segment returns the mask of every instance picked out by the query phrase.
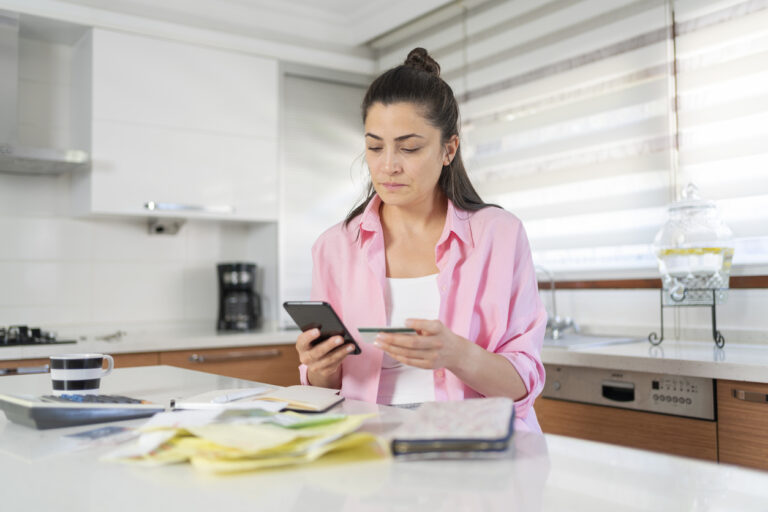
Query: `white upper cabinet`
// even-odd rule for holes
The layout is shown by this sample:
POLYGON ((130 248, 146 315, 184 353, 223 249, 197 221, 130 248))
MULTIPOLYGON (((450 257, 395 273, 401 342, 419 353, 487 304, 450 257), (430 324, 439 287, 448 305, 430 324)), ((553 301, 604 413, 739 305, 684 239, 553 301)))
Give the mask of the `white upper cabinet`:
POLYGON ((95 29, 78 44, 73 61, 73 103, 88 115, 74 121, 73 133, 89 146, 93 162, 91 171, 75 177, 75 209, 86 214, 117 214, 209 218, 259 221, 277 219, 278 68, 275 61, 239 53, 99 29, 95 29))

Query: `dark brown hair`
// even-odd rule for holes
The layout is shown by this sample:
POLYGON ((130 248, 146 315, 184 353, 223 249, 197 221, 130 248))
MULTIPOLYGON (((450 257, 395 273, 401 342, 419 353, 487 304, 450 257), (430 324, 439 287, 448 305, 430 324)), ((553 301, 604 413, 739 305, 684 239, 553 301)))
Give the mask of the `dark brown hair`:
MULTIPOLYGON (((445 145, 454 134, 458 136, 459 116, 458 104, 451 88, 440 76, 440 66, 428 53, 424 48, 417 47, 410 51, 404 63, 383 73, 370 84, 362 103, 362 117, 364 123, 370 107, 377 102, 386 105, 403 102, 415 104, 421 108, 421 113, 428 122, 441 131, 441 143, 445 145)), ((452 201, 456 208, 467 211, 476 211, 488 206, 497 206, 483 202, 471 183, 463 163, 460 146, 449 165, 443 167, 438 181, 438 185, 446 197, 452 201)), ((352 219, 363 212, 375 194, 373 184, 369 182, 365 199, 351 210, 345 219, 344 226, 348 225, 352 219)))

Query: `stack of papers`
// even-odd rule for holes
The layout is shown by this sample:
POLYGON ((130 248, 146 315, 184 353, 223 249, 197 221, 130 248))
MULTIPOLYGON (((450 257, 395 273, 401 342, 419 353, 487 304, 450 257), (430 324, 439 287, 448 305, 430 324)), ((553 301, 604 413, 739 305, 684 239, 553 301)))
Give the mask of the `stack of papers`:
POLYGON ((345 460, 361 460, 388 457, 388 450, 375 435, 356 431, 370 415, 317 414, 304 415, 293 412, 278 413, 256 409, 251 410, 229 409, 223 411, 206 409, 171 412, 157 414, 140 428, 141 435, 135 442, 107 455, 105 459, 144 465, 158 465, 189 462, 197 469, 215 473, 229 473, 308 463, 330 454, 343 452, 345 460))

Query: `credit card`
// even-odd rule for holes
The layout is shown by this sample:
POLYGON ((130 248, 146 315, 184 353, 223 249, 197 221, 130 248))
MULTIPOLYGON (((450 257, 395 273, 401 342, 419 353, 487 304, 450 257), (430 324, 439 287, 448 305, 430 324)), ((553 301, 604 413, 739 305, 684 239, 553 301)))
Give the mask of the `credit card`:
POLYGON ((358 330, 363 341, 367 343, 373 343, 375 340, 378 333, 405 334, 417 334, 414 329, 403 327, 360 327, 358 330))

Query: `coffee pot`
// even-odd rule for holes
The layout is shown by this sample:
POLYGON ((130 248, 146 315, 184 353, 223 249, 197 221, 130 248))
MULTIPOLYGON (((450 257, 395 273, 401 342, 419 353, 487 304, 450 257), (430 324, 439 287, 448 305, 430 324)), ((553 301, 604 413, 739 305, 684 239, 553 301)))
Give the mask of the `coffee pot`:
POLYGON ((217 264, 219 291, 219 303, 217 331, 248 331, 256 329, 260 326, 262 314, 261 307, 261 299, 256 290, 257 267, 255 263, 235 262, 217 264))

